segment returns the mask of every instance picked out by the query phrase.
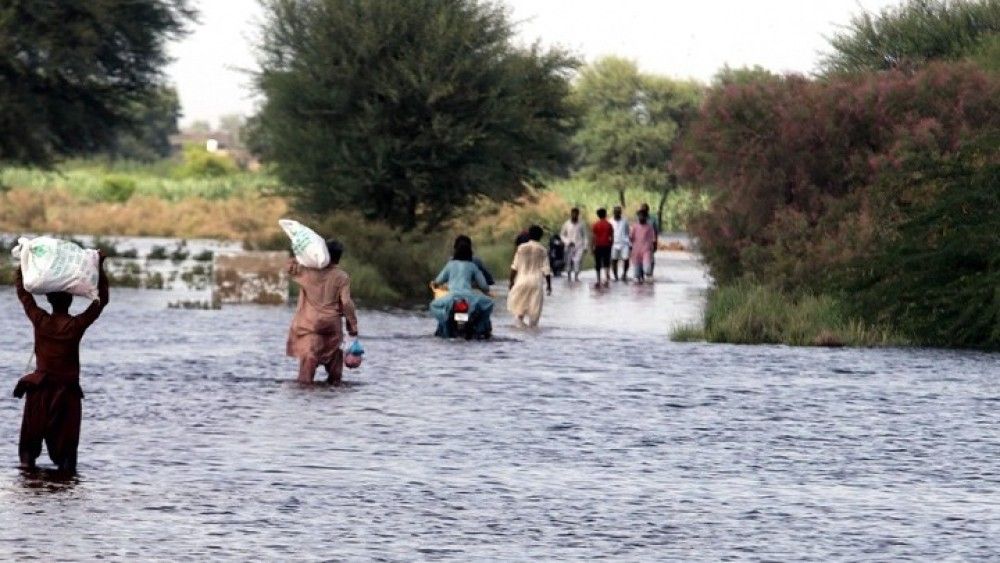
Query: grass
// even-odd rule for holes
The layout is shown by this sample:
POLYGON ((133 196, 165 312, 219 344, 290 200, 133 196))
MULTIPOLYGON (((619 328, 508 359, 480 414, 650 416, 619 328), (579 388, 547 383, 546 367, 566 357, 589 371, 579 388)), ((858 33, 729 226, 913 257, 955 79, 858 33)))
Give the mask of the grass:
POLYGON ((680 326, 673 331, 672 339, 679 342, 706 341, 717 343, 750 344, 783 344, 795 346, 882 346, 905 345, 906 341, 884 329, 867 325, 844 314, 843 308, 834 297, 823 295, 809 295, 796 298, 762 285, 745 282, 713 290, 709 296, 703 326, 680 326))
POLYGON ((134 197, 154 198, 174 202, 190 198, 215 200, 266 195, 276 192, 279 186, 276 180, 266 174, 246 172, 239 172, 217 177, 175 177, 171 175, 156 175, 157 166, 130 172, 98 164, 78 164, 51 171, 21 168, 9 168, 0 170, 0 186, 37 191, 59 190, 80 200, 91 202, 123 203, 134 197))

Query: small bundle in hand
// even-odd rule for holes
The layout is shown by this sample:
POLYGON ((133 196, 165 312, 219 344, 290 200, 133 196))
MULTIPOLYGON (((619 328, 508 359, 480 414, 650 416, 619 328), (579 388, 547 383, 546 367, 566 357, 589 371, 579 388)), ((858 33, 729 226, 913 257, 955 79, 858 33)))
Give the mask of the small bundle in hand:
POLYGON ((32 239, 22 237, 12 251, 14 258, 19 260, 24 288, 34 294, 45 294, 55 292, 64 292, 94 300, 98 298, 98 286, 100 257, 97 250, 84 249, 74 243, 43 236, 32 239))
POLYGON ((361 344, 358 339, 355 339, 347 349, 345 354, 344 361, 345 366, 351 369, 355 369, 361 366, 365 352, 361 344))
POLYGON ((329 253, 324 239, 311 229, 294 220, 282 219, 279 224, 291 240, 293 252, 298 263, 304 267, 318 269, 326 268, 330 261, 329 253))

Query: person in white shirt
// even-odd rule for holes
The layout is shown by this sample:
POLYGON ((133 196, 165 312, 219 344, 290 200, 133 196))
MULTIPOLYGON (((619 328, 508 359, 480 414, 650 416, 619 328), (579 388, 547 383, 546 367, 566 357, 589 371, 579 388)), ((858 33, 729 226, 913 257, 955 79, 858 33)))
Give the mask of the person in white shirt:
POLYGON ((629 236, 629 223, 627 219, 623 217, 621 206, 615 206, 613 210, 613 218, 611 222, 614 230, 614 234, 612 250, 612 272, 616 281, 619 281, 618 267, 619 261, 624 261, 622 273, 622 279, 628 282, 628 275, 630 260, 631 246, 629 236))
POLYGON ((570 281, 578 281, 584 256, 589 245, 588 227, 580 219, 580 212, 578 208, 573 208, 570 215, 570 219, 564 223, 560 232, 560 237, 566 246, 567 268, 567 276, 570 281))

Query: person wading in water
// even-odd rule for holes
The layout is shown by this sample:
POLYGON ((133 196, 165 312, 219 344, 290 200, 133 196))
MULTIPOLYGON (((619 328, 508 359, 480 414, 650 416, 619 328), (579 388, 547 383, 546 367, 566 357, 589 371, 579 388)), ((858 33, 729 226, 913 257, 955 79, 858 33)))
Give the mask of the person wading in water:
POLYGON ((543 235, 543 228, 534 224, 529 230, 530 240, 517 249, 511 268, 510 279, 510 289, 508 297, 507 306, 519 327, 537 327, 541 315, 544 300, 543 291, 543 280, 546 293, 551 295, 551 272, 547 250, 539 243, 543 235))
POLYGON ((105 255, 101 251, 99 264, 98 299, 92 302, 84 312, 77 316, 69 315, 74 296, 64 292, 47 293, 46 297, 52 307, 51 314, 39 307, 34 298, 24 287, 21 269, 17 270, 15 283, 18 297, 34 329, 36 370, 20 379, 14 390, 14 397, 26 397, 19 444, 20 466, 26 469, 34 469, 44 441, 50 458, 62 472, 74 473, 76 469, 82 410, 83 393, 79 383, 80 375, 79 346, 85 331, 100 315, 109 302, 109 283, 104 268, 105 255))
POLYGON ((355 308, 350 291, 350 276, 338 266, 343 253, 343 247, 338 241, 330 240, 326 242, 331 263, 323 269, 305 268, 292 259, 288 262, 288 273, 300 286, 298 303, 290 328, 286 348, 287 355, 299 359, 298 382, 303 383, 313 383, 317 368, 321 365, 326 369, 329 384, 339 385, 342 379, 344 364, 342 345, 344 328, 342 318, 346 319, 348 333, 354 338, 358 333, 358 325, 355 308))

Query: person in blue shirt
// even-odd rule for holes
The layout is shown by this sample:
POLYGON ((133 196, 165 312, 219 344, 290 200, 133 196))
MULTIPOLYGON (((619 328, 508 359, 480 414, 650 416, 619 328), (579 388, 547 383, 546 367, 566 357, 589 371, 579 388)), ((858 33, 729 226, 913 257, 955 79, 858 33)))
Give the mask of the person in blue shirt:
POLYGON ((468 237, 460 237, 455 241, 453 258, 444 267, 432 284, 435 288, 447 284, 448 293, 430 302, 430 310, 438 322, 438 326, 435 335, 442 337, 453 337, 459 335, 454 334, 450 320, 453 304, 458 299, 464 299, 469 305, 469 322, 470 332, 467 336, 490 338, 492 326, 490 318, 494 304, 492 299, 488 296, 489 286, 482 270, 474 263, 471 241, 468 237))

